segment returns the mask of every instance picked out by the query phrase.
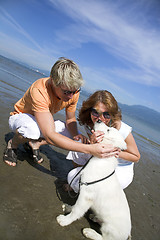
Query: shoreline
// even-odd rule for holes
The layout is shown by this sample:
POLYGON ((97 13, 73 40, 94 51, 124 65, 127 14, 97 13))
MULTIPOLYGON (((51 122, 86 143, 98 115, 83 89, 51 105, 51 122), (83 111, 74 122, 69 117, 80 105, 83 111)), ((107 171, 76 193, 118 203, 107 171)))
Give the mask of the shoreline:
MULTIPOLYGON (((18 163, 17 167, 11 167, 7 165, 1 160, 0 165, 1 172, 0 177, 0 185, 1 189, 0 200, 0 237, 4 240, 42 240, 44 239, 49 240, 53 239, 57 240, 62 239, 68 240, 85 239, 81 232, 82 228, 90 226, 97 229, 97 225, 92 223, 84 216, 79 220, 66 227, 60 227, 56 221, 56 216, 62 213, 61 202, 56 193, 56 186, 63 201, 70 204, 74 204, 75 200, 69 197, 68 193, 64 192, 62 186, 67 173, 72 166, 70 162, 64 158, 67 151, 54 147, 46 146, 41 147, 41 153, 44 158, 44 162, 40 165, 33 164, 21 145, 18 155, 18 163)), ((125 191, 129 204, 131 212, 132 224, 132 240, 159 240, 160 235, 159 228, 159 219, 160 205, 159 201, 160 193, 160 164, 152 161, 146 152, 142 151, 139 163, 135 164, 135 176, 133 182, 125 191)), ((3 159, 3 154, 6 144, 5 139, 7 140, 11 135, 8 125, 8 121, 9 113, 12 108, 11 102, 1 102, 0 105, 1 122, 0 120, 1 133, 0 137, 1 141, 0 149, 1 155, 1 159, 3 159)), ((62 120, 63 116, 59 114, 56 116, 62 120)))

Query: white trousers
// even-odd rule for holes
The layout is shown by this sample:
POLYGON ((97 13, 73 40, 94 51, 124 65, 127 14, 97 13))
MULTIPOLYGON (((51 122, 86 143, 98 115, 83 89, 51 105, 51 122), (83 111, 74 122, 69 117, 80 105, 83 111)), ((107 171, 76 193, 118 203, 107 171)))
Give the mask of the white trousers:
MULTIPOLYGON (((22 113, 18 114, 16 114, 12 116, 10 116, 9 121, 9 126, 11 129, 11 130, 15 132, 16 130, 25 138, 36 140, 37 140, 41 137, 43 137, 43 136, 38 125, 34 116, 30 114, 22 113)), ((65 123, 59 120, 55 121, 55 131, 67 137, 72 138, 72 137, 67 128, 66 127, 65 123)))

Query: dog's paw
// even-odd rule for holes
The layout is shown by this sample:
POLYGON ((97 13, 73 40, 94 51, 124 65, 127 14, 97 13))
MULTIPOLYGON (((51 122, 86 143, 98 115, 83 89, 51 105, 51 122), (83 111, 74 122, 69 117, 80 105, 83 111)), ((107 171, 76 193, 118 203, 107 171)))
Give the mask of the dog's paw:
POLYGON ((63 212, 66 214, 71 212, 72 208, 73 207, 67 204, 63 204, 62 207, 63 212))
POLYGON ((84 228, 83 231, 83 235, 87 238, 94 240, 102 240, 102 236, 94 230, 90 228, 84 228))
POLYGON ((63 226, 67 226, 69 223, 67 221, 66 216, 62 215, 59 215, 59 217, 58 215, 56 219, 59 224, 59 225, 63 226))

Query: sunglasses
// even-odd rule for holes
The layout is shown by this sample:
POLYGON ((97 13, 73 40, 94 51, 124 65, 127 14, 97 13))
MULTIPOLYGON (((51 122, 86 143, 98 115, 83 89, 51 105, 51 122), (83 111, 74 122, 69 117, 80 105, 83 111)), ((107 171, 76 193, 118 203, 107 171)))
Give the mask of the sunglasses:
POLYGON ((74 91, 64 90, 61 88, 61 89, 65 95, 67 95, 74 94, 72 95, 76 94, 81 91, 81 88, 79 88, 79 89, 74 91))
POLYGON ((95 109, 93 108, 91 109, 91 113, 94 117, 99 118, 102 114, 105 119, 110 119, 111 118, 110 114, 106 111, 107 112, 99 112, 95 109))

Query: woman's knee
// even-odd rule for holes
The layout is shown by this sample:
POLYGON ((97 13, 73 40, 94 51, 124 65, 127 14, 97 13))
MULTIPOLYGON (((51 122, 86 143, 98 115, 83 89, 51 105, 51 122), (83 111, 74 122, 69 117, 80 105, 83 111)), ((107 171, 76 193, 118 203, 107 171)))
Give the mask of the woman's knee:
POLYGON ((76 193, 79 191, 79 185, 80 175, 78 173, 81 169, 83 167, 78 167, 73 169, 68 173, 67 180, 68 182, 72 188, 76 193))
POLYGON ((119 182, 122 188, 123 189, 127 188, 131 183, 133 180, 134 173, 133 169, 133 165, 129 166, 117 167, 116 170, 116 174, 119 182))

